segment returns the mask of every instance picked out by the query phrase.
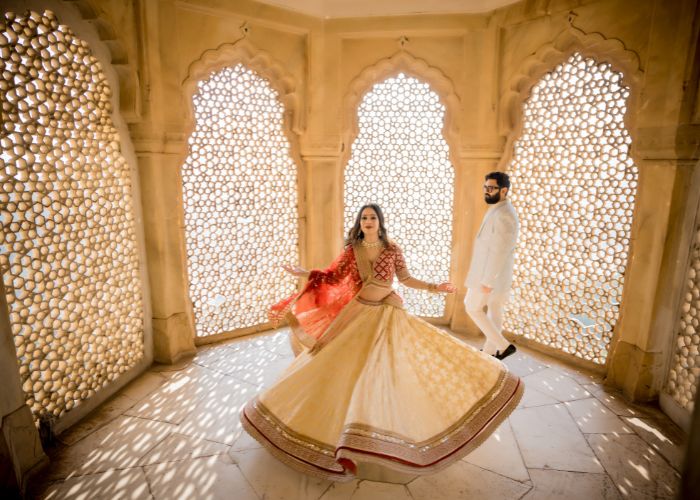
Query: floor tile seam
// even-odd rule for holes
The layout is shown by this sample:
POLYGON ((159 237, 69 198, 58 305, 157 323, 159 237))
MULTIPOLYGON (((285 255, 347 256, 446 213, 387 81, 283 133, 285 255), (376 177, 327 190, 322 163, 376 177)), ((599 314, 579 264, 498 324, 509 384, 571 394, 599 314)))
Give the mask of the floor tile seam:
POLYGON ((645 408, 635 408, 631 405, 635 403, 627 403, 621 393, 614 392, 608 393, 603 391, 603 395, 599 396, 592 391, 589 391, 592 395, 612 412, 615 413, 618 417, 639 418, 648 418, 661 421, 661 420, 665 420, 664 417, 658 417, 645 412, 645 408), (625 406, 625 410, 629 412, 635 412, 642 413, 642 415, 638 415, 632 414, 633 415, 619 413, 604 401, 604 396, 619 397, 621 399, 618 404, 625 406))
POLYGON ((525 459, 523 454, 522 449, 518 440, 516 434, 509 417, 506 421, 509 427, 511 434, 512 435, 517 447, 521 462, 526 471, 528 476, 528 480, 532 481, 532 480, 525 462, 525 459))
MULTIPOLYGON (((121 416, 130 416, 125 414, 137 403, 133 403, 135 404, 126 409, 122 412, 116 415, 99 426, 97 426, 72 444, 64 443, 66 442, 61 441, 60 435, 56 438, 60 443, 66 447, 70 447, 78 445, 82 441, 96 432, 101 429, 113 422, 121 416)), ((79 421, 76 425, 80 425, 79 421)))
MULTIPOLYGON (((282 355, 278 352, 277 351, 264 346, 263 345, 262 349, 267 351, 273 354, 277 357, 282 357, 282 355)), ((278 348, 281 346, 277 346, 278 348)))
MULTIPOLYGON (((262 350, 263 350, 277 354, 276 352, 272 350, 268 347, 264 345, 257 345, 259 346, 255 346, 249 351, 262 350)), ((222 349, 224 349, 235 352, 242 350, 243 349, 237 349, 230 346, 223 346, 222 349)))
MULTIPOLYGON (((587 474, 606 474, 604 466, 603 468, 604 472, 600 472, 600 470, 596 471, 583 471, 579 469, 576 470, 572 469, 551 467, 547 466, 543 467, 531 466, 526 466, 528 470, 532 469, 533 470, 548 470, 562 472, 578 473, 587 474)), ((598 459, 597 455, 595 458, 598 459)), ((602 463, 601 466, 602 468, 602 463)))
POLYGON ((582 430, 577 422, 575 417, 569 408, 568 405, 564 404, 565 409, 573 421, 580 435, 585 443, 586 447, 591 451, 598 461, 600 466, 602 467, 602 463, 599 458, 595 453, 590 444, 586 438, 585 434, 582 430))
POLYGON ((531 492, 535 489, 534 483, 526 486, 530 486, 529 487, 523 494, 519 496, 517 500, 521 500, 531 492))
POLYGON ((171 432, 172 435, 176 434, 183 437, 187 438, 200 439, 204 441, 229 447, 230 449, 233 445, 213 439, 210 439, 206 437, 196 436, 182 432, 180 429, 176 429, 171 432))
MULTIPOLYGON (((574 400, 572 401, 568 401, 564 403, 567 410, 576 424, 580 431, 584 436, 587 434, 629 434, 632 432, 619 432, 615 431, 609 432, 585 432, 578 423, 576 417, 569 408, 569 406, 565 403, 570 403, 576 401, 582 401, 580 400, 574 400)), ((626 423, 616 414, 606 407, 607 410, 611 412, 611 416, 596 417, 596 419, 610 419, 614 418, 622 422, 623 426, 627 428, 632 426, 626 423)), ((588 399, 598 399, 594 398, 585 398, 588 399)), ((592 416, 590 420, 594 419, 592 416)), ((603 406, 605 406, 602 402, 603 406)))
MULTIPOLYGON (((514 481, 521 484, 525 484, 525 481, 529 481, 527 480, 520 480, 510 477, 498 472, 483 467, 472 463, 470 462, 466 462, 466 463, 483 471, 486 471, 490 473, 494 474, 511 481, 514 481)), ((528 469, 523 460, 523 466, 524 464, 526 470, 528 469)), ((528 472, 528 476, 529 478, 529 474, 528 472)))
POLYGON ((634 433, 633 431, 629 432, 609 431, 595 432, 583 431, 581 432, 585 435, 583 436, 592 435, 624 435, 633 435, 634 433))
POLYGON ((57 479, 50 484, 63 483, 67 481, 67 480, 79 478, 86 478, 90 476, 94 476, 104 474, 110 472, 121 471, 125 471, 133 469, 139 469, 143 467, 137 463, 130 466, 123 467, 119 466, 114 467, 110 467, 103 469, 99 468, 83 473, 78 472, 78 473, 71 472, 72 475, 62 478, 57 479))
MULTIPOLYGON (((235 441, 239 438, 237 438, 233 442, 234 444, 231 444, 213 439, 202 437, 201 435, 197 435, 187 434, 185 432, 181 431, 176 433, 178 434, 189 438, 200 439, 216 444, 222 445, 227 447, 232 448, 235 443, 235 441)), ((253 449, 257 449, 255 448, 250 448, 253 449)))
POLYGON ((173 433, 175 431, 171 430, 166 434, 166 435, 156 442, 153 446, 149 447, 147 451, 146 451, 138 457, 138 459, 137 464, 141 464, 141 461, 152 451, 162 443, 166 441, 173 433))
MULTIPOLYGON (((602 469, 607 473, 607 468, 606 470, 604 466, 599 456, 598 456, 586 437, 585 433, 583 433, 578 424, 575 418, 567 406, 568 405, 564 405, 567 412, 574 422, 575 426, 586 446, 594 456, 600 467, 602 469)), ((568 471, 571 472, 584 472, 582 471, 568 471)))
POLYGON ((540 369, 527 374, 528 375, 520 375, 509 369, 510 372, 515 374, 519 377, 524 379, 526 377, 532 376, 537 374, 545 370, 549 369, 549 367, 543 367, 545 368, 540 368, 540 369))
MULTIPOLYGON (((176 422, 165 420, 161 420, 157 418, 151 418, 140 415, 129 413, 125 413, 121 415, 129 418, 133 418, 146 421, 175 426, 179 426, 182 422, 176 422)), ((195 410, 193 409, 184 416, 182 420, 183 421, 195 410)))
POLYGON ((605 473, 610 479, 612 483, 618 491, 619 495, 623 497, 625 496, 622 490, 622 487, 618 485, 613 476, 605 465, 601 458, 598 455, 590 444, 587 438, 584 436, 586 442, 592 450, 596 458, 599 462, 605 473))
POLYGON ((126 409, 128 410, 132 408, 137 404, 144 400, 153 394, 158 390, 162 387, 161 386, 168 382, 166 381, 168 380, 162 382, 162 384, 150 391, 139 399, 132 398, 131 396, 124 395, 124 397, 126 397, 134 401, 134 404, 133 404, 126 409))
POLYGON ((548 471, 565 472, 574 474, 589 475, 604 476, 609 478, 610 477, 608 473, 604 471, 605 472, 590 472, 578 471, 562 469, 557 469, 549 467, 529 467, 528 470, 541 471, 548 471))
POLYGON ((153 492, 152 486, 147 473, 144 466, 139 467, 142 469, 142 473, 146 482, 151 500, 155 500, 155 496, 153 492))
MULTIPOLYGON (((201 394, 197 395, 197 389, 196 387, 193 389, 184 391, 184 394, 188 394, 192 393, 194 397, 194 402, 197 403, 204 397, 208 395, 211 390, 212 389, 208 389, 201 394)), ((168 396, 164 395, 160 398, 166 401, 173 399, 172 394, 168 396)), ((181 391, 185 386, 184 385, 176 390, 181 391)), ((158 407, 154 402, 152 405, 154 409, 158 407)), ((125 411, 129 411, 133 409, 135 405, 133 406, 125 411)), ((161 404, 160 402, 157 404, 161 404)))
MULTIPOLYGON (((223 452, 213 452, 201 455, 193 456, 190 454, 186 456, 179 458, 175 459, 165 460, 161 462, 156 462, 145 464, 140 464, 141 467, 146 468, 151 468, 166 464, 174 464, 190 460, 210 459, 213 457, 228 456, 228 450, 223 452)), ((237 465, 232 463, 231 465, 237 465)))
POLYGON ((236 379, 236 380, 250 384, 250 382, 245 381, 238 378, 232 374, 241 370, 243 368, 237 368, 234 372, 224 371, 218 368, 212 368, 208 366, 193 362, 193 363, 202 368, 206 369, 215 373, 219 375, 231 377, 236 379))
MULTIPOLYGON (((132 418, 136 418, 149 421, 154 422, 164 423, 170 425, 178 425, 167 422, 165 422, 129 414, 126 412, 130 411, 128 409, 123 413, 119 414, 101 426, 94 429, 80 439, 74 443, 69 445, 61 442, 65 448, 57 451, 60 453, 66 449, 76 446, 88 437, 93 435, 98 431, 104 429, 108 425, 114 422, 120 417, 132 418)), ((98 446, 93 450, 98 450, 102 448, 102 446, 98 446)))
MULTIPOLYGON (((605 402, 602 397, 597 396, 595 393, 591 392, 594 398, 595 398, 609 410, 619 417, 626 416, 631 417, 636 415, 625 415, 621 413, 619 413, 605 402)), ((628 411, 630 411, 631 410, 627 407, 624 408, 628 411)), ((622 404, 626 404, 624 403, 619 403, 622 404)))
POLYGON ((172 374, 176 374, 185 370, 195 361, 191 360, 190 362, 186 364, 179 368, 174 368, 173 365, 168 365, 162 364, 164 369, 160 370, 153 369, 153 364, 145 373, 149 373, 160 374, 167 379, 171 378, 172 374), (171 375, 165 375, 170 373, 171 375))
POLYGON ((563 404, 567 402, 567 401, 562 400, 557 397, 553 395, 548 395, 550 394, 542 393, 544 394, 549 397, 550 397, 556 401, 556 403, 550 403, 547 405, 538 405, 541 406, 545 406, 552 405, 563 404))
POLYGON ((589 378, 589 375, 579 373, 574 371, 570 371, 571 369, 566 367, 560 368, 553 368, 564 375, 573 380, 580 385, 596 385, 600 383, 595 381, 595 379, 589 378), (586 381, 582 381, 583 378, 586 381))
MULTIPOLYGON (((563 403, 580 400, 584 399, 588 399, 594 397, 593 393, 582 388, 589 395, 581 397, 574 397, 569 399, 563 400, 553 394, 548 394, 542 391, 535 387, 534 389, 541 393, 545 395, 553 398, 561 403, 563 403)), ((523 377, 523 383, 527 386, 528 381, 524 379, 532 375, 528 375, 527 377, 523 377)), ((571 379, 577 386, 582 386, 572 379, 571 379)))
POLYGON ((266 496, 263 491, 261 494, 257 491, 253 484, 246 475, 238 462, 231 463, 236 467, 243 478, 255 495, 261 500, 265 500, 266 496))
POLYGON ((264 384, 253 384, 249 381, 243 380, 242 379, 230 374, 226 374, 226 376, 228 376, 240 382, 245 383, 252 386, 259 390, 261 390, 264 388, 264 384))
POLYGON ((547 403, 528 406, 524 406, 515 409, 522 410, 532 408, 541 408, 549 406, 556 406, 564 403, 561 403, 563 402, 557 400, 557 402, 553 403, 547 403))
MULTIPOLYGON (((224 372, 223 376, 226 377, 230 378, 239 383, 242 383, 247 385, 251 387, 252 388, 257 388, 258 386, 248 381, 242 380, 230 374, 224 372)), ((211 390, 217 390, 215 389, 217 388, 213 389, 211 390)), ((223 381, 218 381, 221 382, 223 381)))
POLYGON ((414 479, 405 484, 404 485, 405 489, 408 493, 409 498, 412 500, 420 500, 415 498, 409 487, 409 486, 415 479, 414 477, 414 479))
MULTIPOLYGON (((321 500, 326 493, 333 487, 334 483, 330 483, 317 498, 316 500, 321 500)), ((354 491, 353 492, 354 494, 354 491)))

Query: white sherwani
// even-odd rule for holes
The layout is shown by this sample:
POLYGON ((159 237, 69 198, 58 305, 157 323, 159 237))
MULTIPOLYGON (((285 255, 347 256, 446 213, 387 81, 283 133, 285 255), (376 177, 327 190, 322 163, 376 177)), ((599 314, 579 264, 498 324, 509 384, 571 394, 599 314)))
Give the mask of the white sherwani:
POLYGON ((484 351, 490 354, 504 351, 510 342, 502 335, 503 311, 511 288, 514 260, 514 254, 519 228, 518 218, 510 201, 506 199, 489 207, 476 238, 469 272, 465 283, 469 290, 465 298, 465 307, 467 312, 477 326, 484 334, 487 340, 483 347, 484 351), (481 292, 482 285, 493 289, 489 294, 481 292))
POLYGON ((465 285, 469 288, 479 288, 483 285, 492 288, 494 292, 508 292, 512 283, 514 255, 519 229, 519 220, 510 200, 506 199, 490 206, 483 220, 475 241, 471 263, 465 285))

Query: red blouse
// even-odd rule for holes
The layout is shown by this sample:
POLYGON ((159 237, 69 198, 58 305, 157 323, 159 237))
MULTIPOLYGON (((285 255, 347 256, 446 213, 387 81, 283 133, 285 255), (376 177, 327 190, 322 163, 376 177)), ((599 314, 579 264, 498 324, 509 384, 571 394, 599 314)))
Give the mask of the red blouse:
MULTIPOLYGON (((286 318, 301 343, 309 347, 322 335, 335 317, 362 288, 363 282, 358 268, 355 250, 352 245, 347 245, 340 256, 325 270, 311 270, 307 283, 301 291, 272 306, 269 311, 269 319, 276 326, 286 318)), ((382 250, 372 268, 372 277, 368 276, 367 281, 378 281, 385 285, 391 285, 396 275, 402 282, 410 277, 401 249, 393 243, 382 250)))

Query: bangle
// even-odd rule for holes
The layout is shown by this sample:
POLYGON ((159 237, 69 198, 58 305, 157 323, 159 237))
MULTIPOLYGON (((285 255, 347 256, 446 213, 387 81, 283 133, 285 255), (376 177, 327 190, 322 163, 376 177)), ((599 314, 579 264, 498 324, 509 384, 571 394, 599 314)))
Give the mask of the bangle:
POLYGON ((437 293, 438 291, 438 285, 436 284, 431 284, 433 283, 429 284, 428 285, 428 291, 432 293, 437 293))

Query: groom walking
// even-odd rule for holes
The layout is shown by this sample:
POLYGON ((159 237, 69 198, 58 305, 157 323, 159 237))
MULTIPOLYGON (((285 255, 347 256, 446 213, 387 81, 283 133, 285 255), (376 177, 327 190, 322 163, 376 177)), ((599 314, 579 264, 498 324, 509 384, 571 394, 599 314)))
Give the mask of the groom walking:
POLYGON ((470 269, 465 283, 468 289, 465 301, 466 311, 487 338, 482 350, 501 360, 514 353, 516 349, 502 334, 503 309, 507 301, 512 281, 514 254, 519 228, 518 217, 510 201, 507 197, 511 185, 508 175, 502 172, 491 172, 485 176, 484 191, 484 198, 489 207, 485 215, 475 241, 470 269))

